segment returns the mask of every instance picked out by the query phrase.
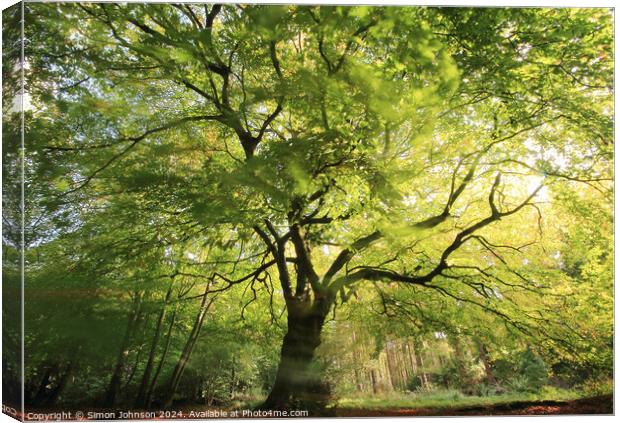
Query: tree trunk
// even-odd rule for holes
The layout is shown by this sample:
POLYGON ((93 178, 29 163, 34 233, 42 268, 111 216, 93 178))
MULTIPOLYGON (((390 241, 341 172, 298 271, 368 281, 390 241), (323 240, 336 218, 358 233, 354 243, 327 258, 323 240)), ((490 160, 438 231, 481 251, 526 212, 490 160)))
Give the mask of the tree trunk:
POLYGON ((411 370, 411 374, 410 379, 414 377, 416 373, 417 369, 416 362, 414 355, 414 345, 412 340, 408 338, 407 343, 408 363, 410 367, 411 370))
POLYGON ((208 301, 207 300, 209 290, 209 286, 207 286, 203 295, 199 311, 197 315, 191 332, 185 345, 181 355, 173 371, 169 388, 168 389, 167 397, 164 403, 166 408, 171 407, 174 397, 187 363, 190 357, 204 321, 205 316, 215 297, 208 301))
POLYGON ((428 378, 426 373, 426 369, 424 368, 424 364, 421 352, 418 348, 419 344, 415 344, 414 348, 414 352, 416 361, 416 371, 418 372, 421 385, 422 389, 428 389, 428 378))
POLYGON ((48 386, 51 380, 52 374, 58 370, 58 365, 56 364, 47 368, 43 376, 38 389, 34 397, 31 401, 31 404, 35 406, 40 406, 45 400, 47 396, 48 386))
POLYGON ((155 357, 159 343, 160 338, 168 304, 173 290, 173 285, 171 281, 168 289, 157 320, 155 331, 152 341, 144 372, 143 373, 135 405, 138 408, 148 408, 147 400, 148 390, 154 363, 155 357))
POLYGON ((125 363, 128 345, 137 324, 139 320, 141 307, 142 293, 135 293, 132 306, 132 311, 130 315, 125 333, 110 382, 107 389, 104 401, 104 407, 114 407, 121 385, 122 373, 123 367, 125 363))
POLYGON ((68 364, 64 372, 60 377, 56 385, 49 394, 42 406, 51 406, 55 404, 66 386, 73 368, 73 360, 68 363, 68 364))
POLYGON ((261 409, 282 410, 295 408, 302 409, 322 410, 326 404, 329 396, 328 389, 321 381, 321 374, 312 365, 315 352, 321 341, 320 337, 326 315, 326 311, 318 311, 316 304, 308 314, 295 312, 293 307, 289 307, 288 322, 288 330, 283 340, 279 365, 274 384, 266 400, 260 407, 261 409))
POLYGON ((452 346, 454 350, 454 359, 457 369, 461 389, 465 388, 469 383, 465 361, 465 357, 461 342, 459 335, 455 335, 451 336, 450 339, 452 346))
POLYGON ((371 371, 371 378, 373 394, 377 394, 378 392, 376 376, 376 372, 373 368, 371 371))
MULTIPOLYGON (((139 366, 142 353, 144 349, 144 345, 142 343, 138 348, 136 352, 136 355, 133 366, 132 365, 131 370, 125 381, 123 385, 123 389, 127 389, 127 388, 131 383, 133 379, 137 372, 137 370, 139 366)), ((147 322, 146 320, 144 325, 145 327, 147 326, 147 322)), ((147 321, 148 319, 148 315, 146 319, 147 321)))
POLYGON ((150 407, 155 387, 160 374, 167 357, 170 348, 172 331, 175 321, 176 321, 177 309, 175 308, 173 313, 171 319, 166 338, 166 343, 159 362, 158 366, 152 379, 148 390, 146 396, 146 408, 150 407))
POLYGON ((229 383, 229 398, 231 399, 234 397, 236 380, 235 382, 236 375, 235 370, 235 368, 236 363, 235 362, 235 358, 233 355, 232 360, 231 371, 229 383))
POLYGON ((387 374, 391 390, 395 391, 399 389, 398 372, 398 366, 396 362, 397 359, 395 355, 396 351, 395 352, 396 345, 395 341, 389 341, 386 345, 385 351, 386 355, 386 362, 387 374))
POLYGON ((487 347, 480 341, 476 339, 476 343, 478 347, 479 355, 480 359, 484 365, 485 371, 486 380, 488 385, 496 385, 497 383, 496 379, 495 379, 488 355, 487 347))

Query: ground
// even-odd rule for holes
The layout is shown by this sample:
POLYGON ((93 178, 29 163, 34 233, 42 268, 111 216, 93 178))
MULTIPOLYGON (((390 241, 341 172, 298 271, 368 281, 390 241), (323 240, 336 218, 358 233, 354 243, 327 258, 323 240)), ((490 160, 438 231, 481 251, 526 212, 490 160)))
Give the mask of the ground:
MULTIPOLYGON (((570 415, 613 414, 613 396, 609 394, 600 396, 565 400, 545 400, 496 402, 492 399, 485 403, 480 403, 465 406, 461 405, 455 406, 444 405, 438 406, 395 406, 389 402, 384 404, 378 401, 372 406, 337 406, 329 410, 326 416, 347 417, 380 417, 403 416, 463 416, 504 415, 570 415)), ((185 419, 196 419, 203 420, 222 417, 220 413, 225 410, 229 414, 232 409, 217 409, 198 406, 192 407, 181 407, 176 411, 157 412, 153 411, 145 412, 136 411, 130 416, 123 416, 119 410, 97 410, 97 412, 109 415, 91 415, 90 419, 119 419, 123 420, 129 418, 134 420, 151 419, 162 420, 185 419)), ((53 420, 60 417, 50 413, 59 413, 60 410, 31 410, 27 420, 53 420)), ((79 416, 74 409, 69 416, 65 415, 59 418, 65 420, 89 420, 89 414, 86 410, 79 416)))
POLYGON ((572 414, 613 414, 613 395, 608 395, 564 401, 518 401, 514 402, 462 407, 443 407, 409 408, 376 407, 371 409, 359 408, 339 407, 334 410, 337 417, 370 417, 393 416, 456 416, 479 415, 549 415, 572 414))

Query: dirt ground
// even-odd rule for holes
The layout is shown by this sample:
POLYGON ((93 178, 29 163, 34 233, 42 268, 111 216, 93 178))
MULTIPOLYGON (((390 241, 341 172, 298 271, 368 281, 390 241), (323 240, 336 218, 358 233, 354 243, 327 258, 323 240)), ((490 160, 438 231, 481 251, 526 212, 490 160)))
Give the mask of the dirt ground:
MULTIPOLYGON (((516 402, 482 406, 431 408, 351 408, 341 407, 327 409, 324 417, 388 417, 411 416, 456 416, 515 415, 588 415, 613 414, 613 395, 607 395, 568 401, 546 401, 516 402)), ((199 419, 204 420, 213 419, 216 415, 202 415, 198 413, 193 417, 189 415, 190 409, 182 409, 183 415, 176 415, 180 412, 165 412, 165 415, 156 416, 146 415, 142 417, 135 417, 131 419, 150 420, 199 419)), ((59 418, 63 420, 90 420, 86 414, 76 415, 74 410, 71 415, 59 418)), ((54 413, 59 411, 45 410, 28 410, 42 416, 47 413, 54 413)), ((115 413, 115 416, 105 418, 112 420, 122 420, 127 418, 115 413)), ((28 417, 28 421, 41 420, 41 417, 28 417)), ((55 420, 59 419, 51 416, 43 420, 55 420)), ((113 410, 97 410, 101 412, 113 412, 113 410)), ((198 412, 208 409, 193 409, 198 412)), ((101 420, 102 416, 95 419, 101 420)))
POLYGON ((339 417, 370 417, 393 416, 462 416, 485 415, 558 415, 577 414, 581 415, 596 414, 613 414, 613 395, 602 396, 568 401, 561 401, 517 402, 484 406, 459 407, 451 408, 408 408, 392 409, 386 408, 370 409, 337 408, 334 413, 339 417))

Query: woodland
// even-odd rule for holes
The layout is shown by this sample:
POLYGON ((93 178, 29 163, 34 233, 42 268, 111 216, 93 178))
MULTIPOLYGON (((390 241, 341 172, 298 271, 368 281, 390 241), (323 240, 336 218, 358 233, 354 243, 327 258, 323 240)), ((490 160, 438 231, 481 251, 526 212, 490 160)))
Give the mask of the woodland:
POLYGON ((31 410, 111 409, 162 410, 225 408, 309 411, 310 415, 338 415, 339 410, 416 409, 541 400, 564 401, 595 397, 611 401, 613 362, 613 20, 611 10, 592 8, 484 8, 50 2, 24 4, 24 61, 21 57, 21 6, 3 11, 3 403, 20 404, 21 342, 24 347, 24 402, 31 410), (22 263, 24 272, 25 321, 18 319, 22 263), (24 117, 24 151, 19 148, 24 117), (22 178, 25 208, 21 208, 22 178))

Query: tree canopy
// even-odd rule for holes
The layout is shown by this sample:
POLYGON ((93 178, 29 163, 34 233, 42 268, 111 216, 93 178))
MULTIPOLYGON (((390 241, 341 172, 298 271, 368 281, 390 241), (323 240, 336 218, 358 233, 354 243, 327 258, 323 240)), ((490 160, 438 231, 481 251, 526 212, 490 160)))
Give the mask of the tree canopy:
MULTIPOLYGON (((218 333, 214 321, 236 326, 239 315, 263 332, 268 325, 281 325, 284 335, 277 372, 265 378, 270 391, 263 407, 278 408, 297 403, 321 403, 325 389, 312 370, 324 323, 341 310, 350 322, 372 322, 374 312, 390 317, 395 332, 468 334, 496 346, 516 336, 591 370, 606 371, 611 367, 612 305, 613 103, 613 37, 610 11, 602 9, 457 8, 76 3, 26 4, 26 80, 31 106, 26 112, 26 170, 30 211, 26 223, 27 271, 36 276, 26 283, 34 300, 51 290, 59 293, 43 302, 33 314, 54 314, 60 323, 73 320, 71 332, 86 336, 97 324, 112 330, 131 316, 119 349, 128 349, 142 315, 151 316, 154 334, 144 338, 144 351, 175 351, 190 356, 200 332, 218 333), (177 333, 177 315, 182 316, 190 340, 165 347, 166 330, 177 333), (72 299, 58 304, 62 292, 72 299)), ((138 404, 148 407, 159 369, 146 354, 142 382, 137 385, 138 404)), ((240 362, 233 343, 218 352, 202 344, 196 348, 240 362)), ((112 405, 123 376, 106 388, 112 405)), ((172 385, 181 376, 183 367, 170 370, 172 385)), ((166 392, 161 401, 171 401, 173 392, 166 392)))

